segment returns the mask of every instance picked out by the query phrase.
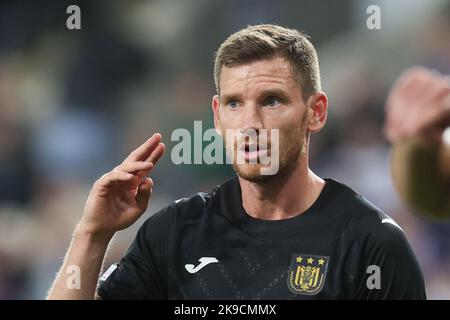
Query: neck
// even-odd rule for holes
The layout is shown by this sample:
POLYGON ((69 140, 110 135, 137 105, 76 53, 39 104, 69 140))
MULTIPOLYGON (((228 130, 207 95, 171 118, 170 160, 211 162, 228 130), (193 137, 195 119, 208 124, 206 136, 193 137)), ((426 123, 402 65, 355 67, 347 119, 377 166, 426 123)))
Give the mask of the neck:
POLYGON ((258 219, 269 220, 278 220, 290 218, 299 215, 308 209, 318 198, 325 184, 325 181, 313 173, 309 168, 307 162, 306 157, 301 157, 302 158, 288 173, 279 175, 268 181, 260 182, 253 182, 239 178, 241 188, 243 205, 246 212, 251 216, 258 219))

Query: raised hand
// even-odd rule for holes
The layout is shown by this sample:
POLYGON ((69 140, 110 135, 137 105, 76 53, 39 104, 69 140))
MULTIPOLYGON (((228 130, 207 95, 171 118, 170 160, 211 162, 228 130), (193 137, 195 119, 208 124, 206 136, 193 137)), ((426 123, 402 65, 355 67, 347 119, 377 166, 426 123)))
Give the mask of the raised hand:
POLYGON ((420 135, 433 139, 437 139, 441 138, 442 133, 445 128, 450 125, 450 78, 433 71, 420 67, 414 67, 404 72, 397 81, 390 92, 386 105, 386 121, 384 129, 385 135, 391 143, 395 143, 401 140, 420 135))
POLYGON ((83 216, 78 226, 93 236, 103 238, 109 238, 113 236, 115 232, 127 228, 137 220, 147 208, 152 191, 153 183, 152 179, 147 176, 151 171, 164 153, 165 147, 161 142, 162 136, 158 132, 136 149, 119 165, 112 170, 101 177, 94 183, 86 203, 83 216))

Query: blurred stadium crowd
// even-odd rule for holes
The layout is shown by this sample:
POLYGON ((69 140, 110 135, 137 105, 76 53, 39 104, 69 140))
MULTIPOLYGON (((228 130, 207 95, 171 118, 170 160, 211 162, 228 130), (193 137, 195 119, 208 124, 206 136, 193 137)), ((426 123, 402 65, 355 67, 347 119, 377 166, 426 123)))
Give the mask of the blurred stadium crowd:
POLYGON ((121 257, 144 219, 173 200, 200 191, 208 191, 234 174, 228 166, 186 165, 176 166, 170 160, 170 133, 177 128, 193 129, 193 120, 203 120, 203 129, 213 127, 210 103, 213 93, 213 56, 220 43, 231 33, 249 24, 274 23, 306 31, 318 49, 324 89, 330 100, 329 118, 326 129, 312 138, 311 167, 321 176, 334 178, 350 185, 391 216, 401 225, 418 258, 425 276, 428 299, 450 299, 450 223, 431 221, 413 213, 398 200, 389 175, 389 147, 381 132, 384 115, 384 101, 392 81, 408 66, 418 63, 450 75, 450 1, 368 1, 364 0, 322 1, 219 0, 151 1, 11 1, 0 1, 0 299, 43 299, 62 260, 92 184, 101 174, 112 169, 134 148, 155 132, 162 132, 168 150, 153 176, 155 184, 151 205, 146 214, 131 228, 118 234, 108 255, 107 266, 121 257), (73 3, 80 5, 82 30, 72 32, 66 28, 66 7, 73 3), (368 30, 366 8, 371 4, 380 5, 382 30, 368 30))

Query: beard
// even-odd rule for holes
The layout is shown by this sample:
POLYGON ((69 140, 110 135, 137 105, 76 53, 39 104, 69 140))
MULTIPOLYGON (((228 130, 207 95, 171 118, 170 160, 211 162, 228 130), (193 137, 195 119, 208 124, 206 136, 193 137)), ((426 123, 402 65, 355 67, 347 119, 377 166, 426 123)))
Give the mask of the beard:
MULTIPOLYGON (((300 161, 302 156, 306 156, 308 146, 306 142, 306 113, 300 124, 292 129, 279 129, 279 139, 278 148, 279 162, 278 171, 273 174, 262 174, 262 169, 271 165, 271 163, 267 164, 261 164, 259 158, 257 163, 245 163, 241 164, 236 161, 236 140, 234 143, 234 153, 228 153, 233 155, 232 165, 234 170, 239 177, 245 180, 256 183, 266 183, 290 174, 295 168, 300 161)), ((268 150, 270 153, 270 146, 268 150)))

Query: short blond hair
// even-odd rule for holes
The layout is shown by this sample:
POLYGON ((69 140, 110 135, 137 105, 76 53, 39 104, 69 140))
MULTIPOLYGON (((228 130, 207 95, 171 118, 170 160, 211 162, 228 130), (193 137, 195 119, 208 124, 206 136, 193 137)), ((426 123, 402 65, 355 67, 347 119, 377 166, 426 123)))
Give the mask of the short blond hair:
POLYGON ((230 67, 248 63, 263 59, 271 58, 278 55, 285 57, 291 63, 295 75, 303 92, 304 99, 321 90, 321 86, 319 65, 317 53, 313 45, 308 39, 307 35, 294 29, 285 28, 277 25, 267 24, 262 24, 247 27, 229 36, 221 45, 215 55, 214 72, 214 77, 216 89, 218 94, 220 93, 220 74, 223 66, 230 67))

